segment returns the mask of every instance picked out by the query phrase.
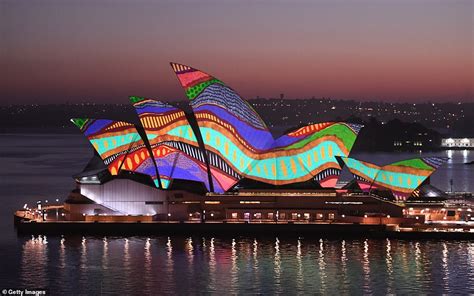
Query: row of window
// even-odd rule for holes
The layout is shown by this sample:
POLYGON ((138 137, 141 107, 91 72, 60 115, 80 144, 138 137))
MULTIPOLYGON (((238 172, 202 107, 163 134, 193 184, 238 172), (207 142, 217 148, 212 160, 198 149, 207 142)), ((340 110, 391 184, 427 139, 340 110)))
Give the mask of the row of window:
POLYGON ((230 219, 241 219, 250 220, 254 219, 257 220, 261 219, 276 220, 274 219, 283 220, 309 220, 313 219, 318 220, 335 220, 335 213, 310 213, 304 212, 306 213, 290 212, 292 213, 280 212, 275 213, 273 212, 265 213, 257 212, 253 213, 247 212, 242 213, 236 212, 232 212, 230 219))
MULTIPOLYGON (((404 143, 401 141, 394 141, 393 146, 400 146, 398 147, 404 146, 404 143)), ((420 141, 414 141, 413 144, 413 146, 423 146, 423 143, 420 141)), ((409 141, 405 141, 406 145, 408 145, 412 142, 409 141)))

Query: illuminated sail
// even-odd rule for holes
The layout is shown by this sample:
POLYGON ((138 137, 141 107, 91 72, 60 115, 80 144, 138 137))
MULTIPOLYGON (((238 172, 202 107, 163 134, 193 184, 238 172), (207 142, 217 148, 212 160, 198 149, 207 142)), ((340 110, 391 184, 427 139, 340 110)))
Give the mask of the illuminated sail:
POLYGON ((273 142, 273 137, 266 125, 254 109, 233 90, 217 79, 206 73, 184 65, 172 63, 171 65, 187 95, 197 120, 209 160, 211 173, 224 192, 230 188, 242 178, 242 173, 250 164, 249 160, 258 156, 259 152, 267 150, 273 142))
POLYGON ((279 173, 276 179, 276 184, 283 184, 304 181, 312 177, 319 182, 322 187, 334 187, 341 170, 340 166, 336 159, 337 156, 348 156, 354 144, 362 125, 344 123, 342 122, 325 122, 302 127, 277 139, 274 143, 269 153, 275 160, 279 173), (291 174, 284 174, 291 169, 291 174))
POLYGON ((366 191, 376 187, 383 187, 392 191, 397 200, 406 200, 412 193, 416 189, 440 166, 447 161, 447 158, 441 157, 425 157, 399 161, 391 164, 380 167, 369 163, 349 158, 342 157, 342 159, 352 173, 358 177, 358 179, 363 180, 364 187, 360 187, 366 191))
POLYGON ((157 184, 156 167, 149 157, 150 155, 140 135, 133 124, 121 121, 116 121, 105 119, 86 119, 76 118, 70 120, 83 132, 106 165, 111 175, 116 175, 122 170, 126 170, 145 174, 151 176, 155 184, 157 184))
POLYGON ((340 167, 334 156, 344 156, 348 155, 362 126, 336 122, 332 122, 309 125, 275 140, 266 125, 254 109, 233 90, 227 86, 221 81, 206 73, 184 65, 172 63, 172 67, 176 74, 189 99, 197 120, 210 161, 212 175, 218 181, 222 179, 230 180, 221 184, 224 191, 229 189, 240 179, 244 177, 276 185, 282 185, 309 180, 313 178, 319 181, 322 186, 331 187, 335 185, 340 167))
POLYGON ((184 112, 177 108, 168 104, 162 102, 144 98, 136 97, 131 97, 130 99, 139 115, 140 121, 145 131, 152 150, 154 159, 158 167, 163 188, 168 188, 170 183, 174 179, 182 179, 203 182, 209 191, 209 181, 204 156, 200 149, 195 135, 188 121, 184 112))

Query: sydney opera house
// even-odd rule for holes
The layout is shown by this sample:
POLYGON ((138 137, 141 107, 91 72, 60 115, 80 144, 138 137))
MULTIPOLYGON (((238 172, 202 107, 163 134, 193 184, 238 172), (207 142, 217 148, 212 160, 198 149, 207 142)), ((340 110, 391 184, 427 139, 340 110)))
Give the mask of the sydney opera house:
POLYGON ((446 159, 433 157, 404 160, 384 166, 380 166, 348 157, 363 125, 342 122, 324 122, 303 126, 276 138, 255 110, 231 88, 213 76, 188 66, 172 63, 172 67, 189 100, 192 112, 185 112, 167 103, 143 97, 129 97, 139 117, 139 124, 105 119, 76 118, 72 120, 94 147, 94 156, 82 172, 75 176, 77 188, 71 192, 65 204, 68 219, 111 219, 115 217, 143 216, 155 220, 218 220, 235 221, 264 220, 278 221, 282 220, 331 221, 376 217, 394 218, 403 216, 402 203, 426 186, 430 176, 446 159), (338 180, 344 166, 353 174, 355 179, 341 187, 338 180))

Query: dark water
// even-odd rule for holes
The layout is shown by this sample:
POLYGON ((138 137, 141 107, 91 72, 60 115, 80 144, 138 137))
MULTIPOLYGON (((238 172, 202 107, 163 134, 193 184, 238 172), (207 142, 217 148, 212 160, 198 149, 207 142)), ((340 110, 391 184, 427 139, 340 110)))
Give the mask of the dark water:
MULTIPOLYGON (((71 175, 80 171, 92 154, 88 143, 79 135, 0 135, 0 245, 0 288, 48 288, 52 294, 139 294, 143 291, 147 294, 199 294, 203 293, 230 294, 264 293, 307 294, 357 294, 474 293, 474 241, 419 241, 356 239, 346 240, 331 240, 314 237, 234 237, 230 234, 226 237, 76 237, 17 237, 13 227, 12 212, 26 203, 33 204, 38 200, 62 198, 75 186, 71 175)), ((455 191, 473 191, 473 167, 462 164, 474 158, 473 151, 452 151, 426 154, 431 155, 449 155, 452 160, 433 175, 431 182, 443 190, 449 190, 449 179, 453 178, 455 191)), ((419 155, 379 153, 353 156, 381 164, 419 155)))
POLYGON ((146 294, 165 292, 172 294, 216 293, 221 294, 252 293, 287 294, 302 293, 332 294, 343 293, 384 294, 388 293, 405 294, 421 292, 449 293, 462 291, 474 293, 474 242, 454 242, 432 241, 423 242, 388 240, 327 240, 312 238, 278 239, 176 237, 84 238, 54 238, 37 237, 20 240, 17 245, 21 254, 18 282, 23 287, 47 287, 62 294, 81 292, 89 294, 105 293, 146 294))

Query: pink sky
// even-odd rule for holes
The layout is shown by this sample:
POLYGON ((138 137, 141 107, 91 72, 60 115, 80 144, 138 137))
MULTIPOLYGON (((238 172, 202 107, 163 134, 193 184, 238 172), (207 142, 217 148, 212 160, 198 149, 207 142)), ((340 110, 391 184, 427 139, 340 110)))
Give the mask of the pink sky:
POLYGON ((97 102, 126 103, 129 95, 145 96, 167 100, 185 99, 168 61, 183 63, 208 72, 227 83, 246 98, 260 97, 276 97, 281 93, 290 98, 330 97, 344 99, 398 101, 473 101, 474 6, 472 1, 352 1, 281 1, 276 4, 272 1, 255 2, 235 1, 204 2, 200 4, 196 1, 41 1, 3 0, 0 21, 2 40, 0 61, 4 74, 0 82, 1 103, 97 102))

